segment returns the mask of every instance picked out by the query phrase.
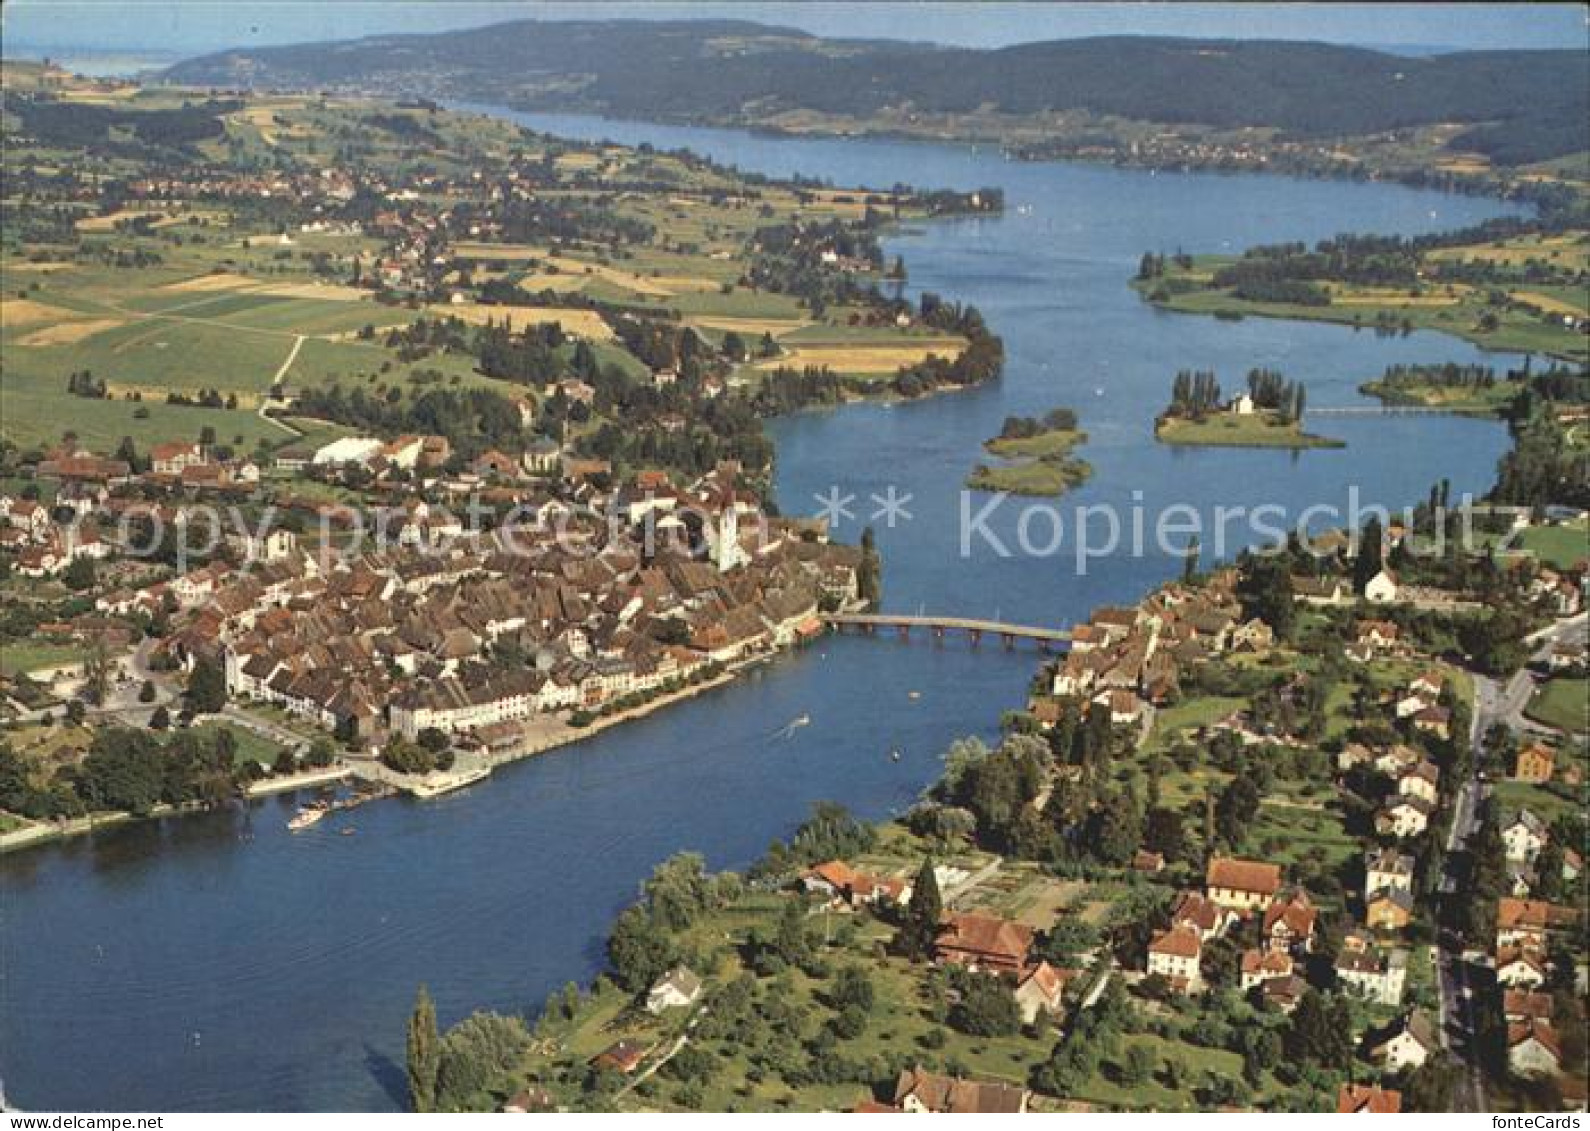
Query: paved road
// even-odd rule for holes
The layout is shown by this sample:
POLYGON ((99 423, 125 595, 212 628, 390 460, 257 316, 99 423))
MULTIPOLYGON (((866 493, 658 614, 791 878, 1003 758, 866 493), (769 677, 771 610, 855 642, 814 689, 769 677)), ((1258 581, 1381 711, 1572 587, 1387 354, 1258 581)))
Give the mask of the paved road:
MULTIPOLYGON (((1479 826, 1479 811, 1488 789, 1481 775, 1484 735, 1498 722, 1517 730, 1540 730, 1521 714, 1536 690, 1536 677, 1525 667, 1504 682, 1473 672, 1475 698, 1470 738, 1471 774, 1456 793, 1452 825, 1447 841, 1440 889, 1448 900, 1459 900, 1468 865, 1461 851, 1479 826)), ((1438 977, 1441 1031, 1448 1048, 1460 1062, 1463 1072, 1454 1093, 1454 1106, 1461 1111, 1486 1111, 1487 1100, 1484 1080, 1474 1048, 1475 1022, 1471 981, 1473 972, 1462 956, 1463 942, 1455 935, 1443 929, 1439 940, 1438 977)), ((1582 638, 1586 630, 1586 614, 1555 622, 1527 639, 1535 648, 1531 661, 1544 661, 1556 643, 1582 638)))
MULTIPOLYGON (((1437 962, 1441 1033, 1448 1050, 1458 1059, 1463 1071, 1452 1096, 1455 1109, 1461 1111, 1486 1111, 1486 1099, 1483 1075, 1479 1067, 1475 1045, 1476 1028, 1468 964, 1463 957, 1463 944, 1458 936, 1443 928, 1439 937, 1437 962)), ((1445 848, 1440 889, 1445 899, 1456 900, 1466 877, 1467 863, 1461 851, 1479 826, 1479 810, 1487 789, 1481 776, 1483 736, 1502 715, 1510 700, 1496 680, 1474 672, 1475 701, 1470 734, 1471 760, 1470 777, 1461 785, 1455 797, 1453 820, 1445 848)))
MULTIPOLYGON (((145 725, 155 706, 171 704, 179 694, 170 684, 168 679, 150 668, 149 661, 156 642, 146 638, 130 653, 114 661, 118 677, 112 679, 105 704, 86 707, 86 716, 130 724, 145 725), (151 703, 140 702, 138 697, 142 684, 147 680, 154 685, 156 696, 151 703)), ((16 717, 16 722, 39 722, 45 715, 58 716, 62 708, 57 706, 20 711, 16 717)))

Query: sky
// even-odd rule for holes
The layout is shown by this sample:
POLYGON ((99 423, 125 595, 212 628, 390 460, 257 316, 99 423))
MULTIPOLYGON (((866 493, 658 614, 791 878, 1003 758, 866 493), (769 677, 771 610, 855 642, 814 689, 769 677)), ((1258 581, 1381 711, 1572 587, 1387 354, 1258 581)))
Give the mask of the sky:
POLYGON ((1576 3, 1482 4, 917 3, 913 2, 832 3, 809 0, 754 2, 544 2, 540 0, 292 0, 9 0, 0 11, 7 56, 137 55, 167 60, 234 47, 339 39, 394 32, 425 33, 525 18, 737 18, 792 27, 827 36, 896 38, 985 47, 1037 40, 1120 34, 1150 34, 1221 38, 1305 39, 1415 52, 1433 49, 1588 48, 1586 7, 1576 3))

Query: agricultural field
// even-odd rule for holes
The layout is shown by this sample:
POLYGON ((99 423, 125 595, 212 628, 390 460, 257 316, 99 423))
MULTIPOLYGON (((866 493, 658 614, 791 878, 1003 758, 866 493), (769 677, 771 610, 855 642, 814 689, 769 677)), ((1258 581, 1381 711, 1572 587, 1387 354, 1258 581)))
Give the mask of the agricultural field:
MULTIPOLYGON (((339 148, 398 182, 415 173, 468 176, 484 164, 522 159, 540 147, 564 182, 545 194, 580 210, 599 202, 617 224, 643 225, 652 234, 642 239, 544 243, 470 238, 446 247, 445 292, 377 301, 368 274, 391 244, 368 227, 337 220, 309 222, 250 198, 129 200, 100 208, 76 201, 65 204, 71 239, 25 242, 9 234, 0 244, 0 382, 7 401, 0 437, 26 449, 52 445, 68 427, 91 449, 108 452, 128 437, 138 446, 211 434, 234 448, 262 454, 295 440, 295 433, 261 414, 276 385, 297 392, 341 382, 400 399, 430 384, 499 387, 467 354, 441 351, 416 358, 388 345, 386 334, 424 319, 455 318, 472 327, 506 317, 517 328, 549 322, 598 347, 599 362, 643 380, 647 367, 614 339, 612 306, 685 324, 719 347, 731 332, 752 345, 772 337, 784 352, 764 365, 827 366, 848 377, 880 381, 932 354, 951 357, 966 347, 964 338, 908 326, 858 327, 852 307, 814 315, 800 299, 746 285, 747 257, 759 229, 797 215, 815 222, 858 219, 867 209, 910 217, 889 195, 765 184, 751 190, 721 170, 679 157, 541 139, 495 119, 386 107, 356 100, 251 95, 222 118, 224 134, 196 143, 195 153, 214 162, 318 167, 339 148), (529 298, 501 305, 480 302, 474 288, 504 282, 529 298), (104 397, 68 393, 68 377, 85 372, 104 387, 104 397), (603 178, 673 188, 606 194, 603 178), (170 394, 194 399, 205 392, 207 407, 166 403, 170 394)), ((125 110, 171 111, 184 105, 181 92, 112 84, 64 84, 60 97, 125 110)), ((144 171, 133 156, 103 159, 106 172, 133 178, 144 171)), ((454 198, 412 196, 444 210, 454 198)), ((54 150, 33 155, 40 160, 76 160, 54 150)), ((760 360, 743 368, 753 382, 762 375, 760 360)), ((37 84, 39 74, 18 72, 20 82, 37 84)))
MULTIPOLYGON (((1157 306, 1168 311, 1236 318, 1247 316, 1334 322, 1367 329, 1426 329, 1449 333, 1491 350, 1530 353, 1583 363, 1590 355, 1585 330, 1564 324, 1564 318, 1584 318, 1586 300, 1584 287, 1521 283, 1496 287, 1440 282, 1406 288, 1327 282, 1328 305, 1246 299, 1213 284, 1214 272, 1237 261, 1235 256, 1195 256, 1190 267, 1167 264, 1163 277, 1132 284, 1157 306), (1492 292, 1499 290, 1507 297, 1499 304, 1492 301, 1492 292)), ((1527 266, 1533 259, 1567 271, 1584 272, 1587 246, 1585 233, 1549 238, 1529 237, 1497 245, 1469 245, 1430 252, 1431 260, 1485 260, 1511 266, 1527 266)))

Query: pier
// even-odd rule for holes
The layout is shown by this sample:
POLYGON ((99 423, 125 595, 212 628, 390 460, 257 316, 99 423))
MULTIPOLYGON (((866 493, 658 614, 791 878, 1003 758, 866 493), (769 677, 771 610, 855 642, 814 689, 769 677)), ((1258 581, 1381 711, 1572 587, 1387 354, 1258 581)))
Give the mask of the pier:
POLYGON ((871 635, 879 632, 893 630, 903 639, 909 639, 913 630, 918 630, 940 641, 950 632, 965 633, 976 646, 985 635, 999 637, 1006 648, 1013 648, 1018 641, 1033 641, 1044 652, 1064 650, 1069 647, 1071 636, 1070 630, 1017 624, 987 619, 932 615, 838 613, 824 615, 821 619, 837 633, 852 629, 871 635))

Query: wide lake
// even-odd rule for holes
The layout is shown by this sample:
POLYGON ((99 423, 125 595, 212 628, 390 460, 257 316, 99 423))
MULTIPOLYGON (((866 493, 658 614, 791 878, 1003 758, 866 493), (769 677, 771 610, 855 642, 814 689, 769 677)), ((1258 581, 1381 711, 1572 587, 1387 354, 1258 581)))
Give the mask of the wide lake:
MULTIPOLYGON (((827 797, 874 819, 906 807, 937 774, 943 749, 957 734, 994 732, 1001 711, 1020 704, 1038 661, 1030 650, 832 637, 741 682, 572 748, 507 768, 483 784, 437 802, 373 804, 294 836, 283 827, 294 802, 284 797, 238 812, 134 826, 0 860, 0 1073, 11 1101, 24 1108, 147 1110, 397 1109, 403 1103, 403 1027, 418 984, 429 984, 445 1024, 478 1007, 533 1012, 551 990, 598 972, 606 928, 656 862, 680 848, 701 851, 713 868, 741 868, 827 797), (811 725, 779 736, 801 714, 811 725)), ((688 148, 753 172, 823 177, 839 184, 1003 187, 1005 215, 928 224, 892 236, 888 250, 906 257, 912 293, 931 291, 978 306, 1008 346, 1004 379, 983 389, 904 405, 850 407, 776 421, 778 499, 786 512, 811 512, 832 488, 851 499, 836 534, 853 539, 871 521, 885 557, 885 606, 1063 626, 1102 603, 1130 601, 1180 568, 1179 558, 1154 547, 1155 515, 1180 503, 1205 516, 1205 565, 1214 555, 1213 508, 1276 505, 1293 522, 1307 506, 1414 502, 1445 476, 1457 494, 1487 489, 1507 437, 1499 424, 1451 417, 1316 417, 1310 427, 1347 441, 1345 449, 1300 452, 1167 449, 1153 442, 1152 424, 1178 367, 1214 368, 1231 390, 1257 365, 1306 381, 1311 408, 1363 403, 1354 388, 1393 362, 1516 362, 1434 333, 1388 338, 1347 328, 1254 319, 1235 323, 1154 312, 1127 287, 1142 251, 1214 251, 1356 231, 1411 234, 1462 226, 1506 211, 1506 204, 1393 186, 1008 162, 995 151, 902 142, 773 138, 738 132, 515 114, 526 125, 569 136, 688 148), (1084 489, 1028 515, 1014 499, 964 532, 962 479, 1004 417, 1062 405, 1079 410, 1095 477, 1084 489), (1117 508, 1120 548, 1077 567, 1077 507, 1117 508), (1134 509, 1144 514, 1145 553, 1132 552, 1134 509), (873 519, 892 487, 898 509, 873 519)), ((1248 519, 1227 520, 1227 557, 1255 536, 1248 519)), ((1102 510, 1084 518, 1091 548, 1109 541, 1102 510)))

